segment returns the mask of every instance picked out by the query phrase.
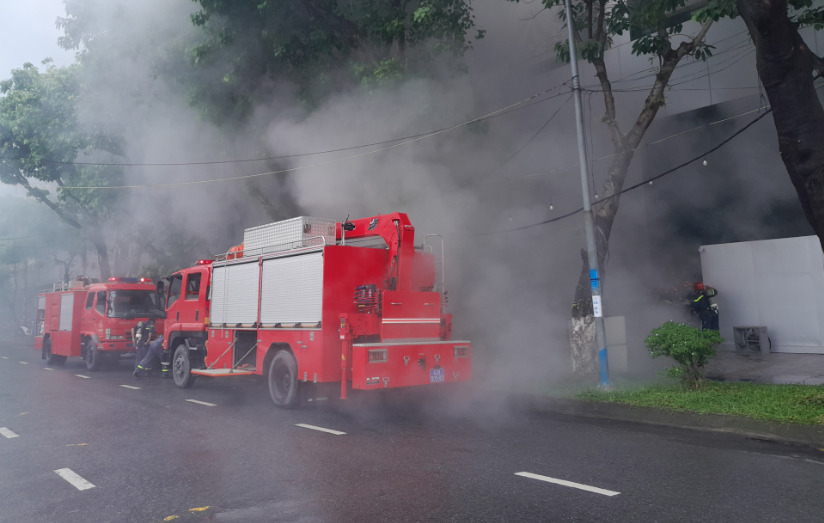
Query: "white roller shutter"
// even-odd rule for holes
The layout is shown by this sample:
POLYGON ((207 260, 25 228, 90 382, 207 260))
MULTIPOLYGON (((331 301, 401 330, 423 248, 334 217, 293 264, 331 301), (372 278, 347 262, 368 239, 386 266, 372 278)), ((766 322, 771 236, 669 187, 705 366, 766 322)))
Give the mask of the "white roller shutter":
POLYGON ((72 327, 73 314, 74 294, 72 293, 61 294, 60 301, 59 330, 62 331, 71 331, 72 327))
POLYGON ((253 263, 236 264, 213 268, 211 310, 210 322, 214 324, 238 325, 250 325, 257 322, 259 282, 260 273, 257 260, 253 263))
POLYGON ((265 260, 263 264, 262 298, 261 303, 261 324, 266 325, 300 323, 306 325, 320 322, 322 315, 323 275, 323 261, 322 252, 314 252, 309 254, 265 260))

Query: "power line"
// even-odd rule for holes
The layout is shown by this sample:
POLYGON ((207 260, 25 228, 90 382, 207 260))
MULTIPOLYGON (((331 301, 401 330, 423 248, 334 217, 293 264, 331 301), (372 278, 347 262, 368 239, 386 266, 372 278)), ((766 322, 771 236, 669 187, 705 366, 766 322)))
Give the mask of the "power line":
MULTIPOLYGON (((319 151, 255 158, 207 161, 170 162, 166 163, 160 162, 139 163, 129 162, 93 162, 71 161, 40 160, 40 164, 57 165, 128 167, 173 167, 219 165, 270 161, 323 155, 391 144, 399 145, 397 142, 414 141, 481 121, 494 118, 541 103, 551 100, 563 94, 561 93, 541 99, 537 99, 564 86, 564 82, 502 108, 464 122, 447 127, 421 133, 363 144, 319 151)), ((0 156, 0 160, 18 160, 29 159, 32 155, 14 157, 0 156)), ((103 189, 116 187, 58 187, 54 188, 99 188, 103 189)), ((134 188, 139 186, 124 186, 121 188, 134 188)), ((278 173, 283 171, 274 171, 266 174, 278 173)))
MULTIPOLYGON (((759 121, 773 110, 769 107, 766 111, 722 141, 717 145, 690 159, 672 168, 662 172, 644 181, 628 187, 617 193, 605 198, 599 199, 599 204, 603 203, 654 181, 679 170, 696 161, 700 160, 710 154, 718 150, 759 121)), ((477 234, 481 236, 520 231, 556 222, 575 215, 583 211, 582 207, 562 215, 536 223, 516 228, 477 234)))

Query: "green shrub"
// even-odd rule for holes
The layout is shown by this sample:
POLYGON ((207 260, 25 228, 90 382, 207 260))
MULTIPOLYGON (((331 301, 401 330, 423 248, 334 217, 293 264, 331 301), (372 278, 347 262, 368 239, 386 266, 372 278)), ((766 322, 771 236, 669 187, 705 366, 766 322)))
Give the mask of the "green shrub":
POLYGON ((702 368, 709 358, 716 355, 715 346, 724 341, 719 332, 714 330, 701 330, 686 324, 669 321, 652 331, 644 342, 649 349, 651 357, 669 356, 679 364, 667 370, 667 374, 672 377, 680 378, 687 387, 698 390, 704 382, 702 368))

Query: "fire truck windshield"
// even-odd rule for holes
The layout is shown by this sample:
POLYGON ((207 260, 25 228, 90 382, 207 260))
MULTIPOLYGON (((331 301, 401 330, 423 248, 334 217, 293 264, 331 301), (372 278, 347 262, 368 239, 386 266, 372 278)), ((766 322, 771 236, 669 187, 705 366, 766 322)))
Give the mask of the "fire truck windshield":
POLYGON ((115 318, 128 318, 147 317, 162 318, 164 315, 161 309, 156 292, 149 290, 114 290, 109 292, 109 299, 108 316, 115 318))

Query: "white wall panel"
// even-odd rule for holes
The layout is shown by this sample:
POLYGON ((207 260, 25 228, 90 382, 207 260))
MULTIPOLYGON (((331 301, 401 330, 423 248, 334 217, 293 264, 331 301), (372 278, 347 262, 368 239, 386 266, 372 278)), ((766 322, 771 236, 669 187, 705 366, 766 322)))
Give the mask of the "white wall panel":
POLYGON ((773 352, 804 353, 824 353, 824 258, 817 236, 802 237, 704 246, 701 253, 702 272, 705 284, 717 288, 721 333, 728 345, 734 342, 733 326, 767 326, 773 352))

